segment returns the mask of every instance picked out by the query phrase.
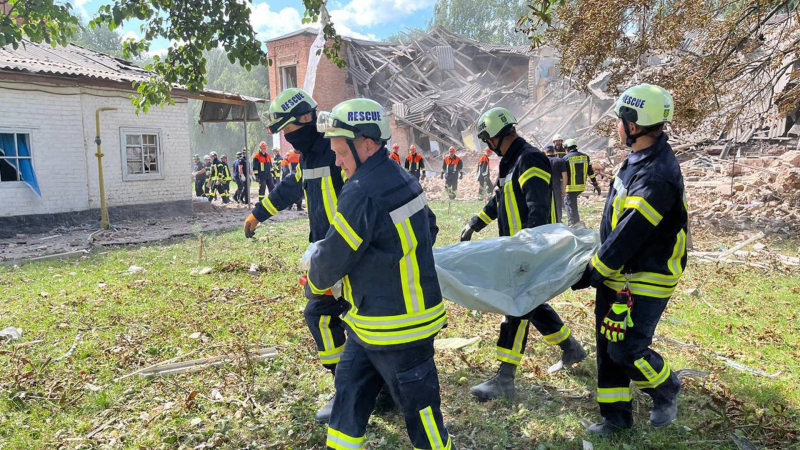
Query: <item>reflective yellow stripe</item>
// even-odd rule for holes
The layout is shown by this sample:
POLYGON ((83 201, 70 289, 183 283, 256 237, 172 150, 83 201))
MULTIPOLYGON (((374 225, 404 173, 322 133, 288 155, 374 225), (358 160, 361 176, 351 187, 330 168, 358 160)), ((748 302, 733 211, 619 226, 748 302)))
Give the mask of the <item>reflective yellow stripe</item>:
POLYGON ((318 351, 322 365, 323 364, 336 364, 340 361, 344 348, 344 344, 341 346, 330 350, 318 351))
POLYGON ((557 332, 552 334, 543 336, 544 340, 551 345, 556 345, 568 339, 571 334, 571 330, 564 324, 561 329, 557 332))
POLYGON ((597 253, 591 258, 591 263, 594 269, 598 271, 602 276, 607 278, 619 271, 613 270, 600 260, 597 253))
POLYGON ((325 295, 327 291, 329 288, 320 289, 315 286, 312 282, 310 276, 307 276, 307 283, 311 290, 313 294, 318 295, 325 295))
MULTIPOLYGON (((667 298, 671 297, 675 290, 675 286, 667 287, 631 282, 629 284, 629 288, 632 294, 657 298, 667 298)), ((607 287, 618 291, 624 288, 624 282, 618 282, 610 280, 606 280, 604 283, 607 287)))
POLYGON ((626 197, 623 207, 626 209, 634 209, 640 212, 653 226, 657 226, 664 217, 654 209, 643 197, 633 196, 626 197))
POLYGON ((566 192, 583 192, 585 189, 585 184, 576 184, 574 185, 568 185, 566 189, 566 192))
POLYGON ((664 360, 664 365, 661 371, 657 373, 648 361, 643 358, 639 358, 634 363, 648 381, 647 382, 635 381, 635 386, 642 388, 656 388, 669 378, 671 371, 668 363, 664 360))
POLYGON ((608 278, 612 281, 624 283, 627 276, 631 282, 640 283, 645 283, 661 285, 662 286, 673 287, 677 284, 680 278, 680 275, 666 275, 653 272, 637 272, 639 273, 627 274, 624 275, 620 273, 613 274, 608 278))
POLYGON ((437 333, 447 323, 447 315, 443 313, 436 321, 426 325, 399 331, 371 331, 360 328, 352 321, 349 314, 344 316, 344 320, 361 340, 368 344, 375 345, 393 345, 411 342, 427 338, 437 333))
POLYGON ((496 358, 500 361, 510 363, 515 365, 519 365, 523 356, 521 353, 516 353, 504 348, 497 346, 496 349, 496 358))
POLYGON ((365 442, 365 436, 359 437, 358 438, 349 436, 341 432, 329 427, 327 436, 326 445, 331 448, 337 450, 358 450, 364 448, 365 442))
POLYGON ((627 387, 622 388, 597 388, 597 401, 600 403, 606 403, 627 402, 631 401, 630 389, 631 388, 627 387))
POLYGON ((487 225, 491 223, 493 219, 492 219, 483 211, 481 211, 478 215, 479 218, 487 225))
POLYGON ((440 449, 444 450, 446 447, 442 439, 441 434, 436 424, 431 406, 426 408, 419 411, 420 417, 427 436, 432 449, 440 449))
POLYGON ((342 288, 343 296, 347 302, 351 304, 351 311, 358 311, 354 304, 352 292, 352 288, 348 274, 342 278, 342 288))
POLYGON ((436 318, 445 311, 444 301, 435 306, 419 312, 400 315, 386 316, 376 317, 359 315, 356 307, 352 308, 348 313, 350 321, 360 328, 372 330, 391 330, 400 328, 404 328, 428 322, 436 318))
POLYGON ((535 167, 531 167, 522 174, 519 179, 520 188, 522 188, 528 180, 534 177, 537 177, 549 184, 551 178, 551 174, 539 168, 535 167))
POLYGON ((330 176, 321 178, 321 190, 323 199, 323 203, 325 211, 329 224, 333 221, 333 217, 337 207, 337 201, 332 179, 330 176))
POLYGON ((677 235, 675 244, 672 255, 668 261, 667 266, 672 274, 678 277, 682 274, 683 270, 681 262, 686 250, 686 234, 684 230, 681 230, 677 235))
POLYGON ((277 209, 269 199, 270 198, 265 198, 261 201, 262 205, 271 216, 277 215, 278 214, 278 210, 277 209))
POLYGON ((557 223, 556 207, 555 202, 555 198, 554 194, 552 195, 551 196, 551 218, 550 223, 553 224, 557 223))
POLYGON ((357 233, 352 228, 342 215, 338 211, 334 217, 332 223, 334 227, 351 248, 353 251, 357 251, 363 241, 357 233))
POLYGON ((618 220, 622 210, 622 206, 627 196, 627 190, 624 185, 621 179, 615 176, 613 184, 614 189, 616 192, 615 196, 612 202, 612 206, 611 229, 613 230, 617 227, 618 220))
POLYGON ((302 171, 298 163, 295 173, 295 180, 298 182, 300 182, 302 178, 302 171))
POLYGON ((522 355, 522 349, 525 339, 525 334, 527 330, 529 322, 528 320, 521 320, 517 328, 513 345, 512 350, 513 353, 522 355))
POLYGON ((403 254, 399 262, 402 288, 405 301, 406 309, 408 313, 417 313, 425 309, 424 304, 424 297, 420 282, 420 276, 418 263, 416 254, 417 242, 414 231, 411 225, 410 218, 407 218, 395 224, 401 243, 403 254))
POLYGON ((504 185, 504 204, 508 220, 509 234, 511 236, 515 235, 521 228, 521 221, 516 199, 513 190, 513 180, 512 180, 504 185))

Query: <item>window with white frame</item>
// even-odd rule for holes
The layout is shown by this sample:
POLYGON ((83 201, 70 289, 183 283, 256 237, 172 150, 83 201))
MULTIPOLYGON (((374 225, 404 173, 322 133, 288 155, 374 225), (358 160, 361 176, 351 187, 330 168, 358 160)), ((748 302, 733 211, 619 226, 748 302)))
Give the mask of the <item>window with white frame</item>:
POLYGON ((8 132, 0 132, 0 183, 25 181, 25 171, 21 170, 23 165, 28 167, 32 167, 32 157, 30 151, 30 137, 28 133, 8 132))
POLYGON ((160 130, 133 129, 123 129, 120 130, 121 140, 123 175, 124 180, 163 178, 162 157, 160 142, 160 130))
POLYGON ((292 65, 293 66, 285 66, 281 67, 282 90, 284 90, 297 87, 297 79, 296 66, 292 65))

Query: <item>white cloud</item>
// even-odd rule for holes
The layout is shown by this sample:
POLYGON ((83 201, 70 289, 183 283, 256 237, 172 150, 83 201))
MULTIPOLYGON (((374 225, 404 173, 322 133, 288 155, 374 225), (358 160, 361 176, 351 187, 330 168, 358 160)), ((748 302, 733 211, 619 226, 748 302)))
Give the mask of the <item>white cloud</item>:
POLYGON ((303 16, 297 9, 289 7, 284 8, 279 11, 273 11, 268 3, 261 3, 257 4, 251 4, 251 24, 258 34, 259 39, 269 39, 298 30, 304 26, 301 21, 303 16))
POLYGON ((83 19, 88 21, 91 17, 88 12, 84 5, 91 0, 71 0, 67 2, 72 4, 74 9, 83 19))
POLYGON ((423 9, 431 7, 435 4, 435 0, 352 0, 344 6, 338 9, 331 9, 330 13, 335 25, 341 24, 352 29, 370 28, 392 22, 408 17, 423 9))
POLYGON ((163 58, 167 53, 168 49, 166 48, 161 48, 159 49, 150 50, 146 53, 151 57, 156 55, 163 58))
POLYGON ((130 39, 136 40, 137 41, 141 39, 139 35, 136 32, 132 31, 128 31, 122 35, 122 40, 124 41, 130 39))

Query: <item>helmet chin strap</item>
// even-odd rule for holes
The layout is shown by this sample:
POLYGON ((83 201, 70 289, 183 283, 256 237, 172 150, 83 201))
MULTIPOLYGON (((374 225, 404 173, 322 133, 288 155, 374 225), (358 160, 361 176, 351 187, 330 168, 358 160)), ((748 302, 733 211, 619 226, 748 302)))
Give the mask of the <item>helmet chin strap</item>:
POLYGON ((622 117, 619 118, 622 120, 626 136, 626 141, 625 143, 627 147, 631 147, 635 143, 638 138, 647 134, 654 130, 652 127, 646 127, 640 132, 636 134, 631 134, 629 126, 630 122, 626 119, 622 117))
POLYGON ((502 157, 501 149, 503 142, 508 135, 509 134, 504 134, 500 139, 497 146, 496 147, 492 146, 491 142, 487 141, 486 143, 490 150, 492 150, 497 156, 502 157))
POLYGON ((356 169, 361 168, 359 167, 363 164, 362 163, 359 157, 356 149, 354 145, 353 140, 349 139, 347 139, 347 144, 350 149, 356 163, 356 169))

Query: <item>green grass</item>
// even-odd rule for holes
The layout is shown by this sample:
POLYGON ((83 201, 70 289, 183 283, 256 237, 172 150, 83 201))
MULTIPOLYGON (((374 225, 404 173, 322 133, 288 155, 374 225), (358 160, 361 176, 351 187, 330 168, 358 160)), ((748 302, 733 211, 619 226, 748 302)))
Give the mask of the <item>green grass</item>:
MULTIPOLYGON (((23 329, 24 337, 17 345, 0 345, 0 449, 101 448, 150 449, 195 448, 324 449, 325 427, 313 423, 314 412, 332 394, 332 379, 318 366, 315 348, 301 316, 305 301, 297 284, 299 258, 308 243, 306 219, 261 225, 258 241, 244 240, 239 230, 204 237, 206 258, 200 262, 198 238, 102 251, 82 260, 34 263, 18 268, 0 268, 0 328, 12 325, 23 329), (133 377, 114 383, 114 379, 137 369, 192 352, 192 357, 237 353, 251 347, 278 347, 279 358, 253 366, 242 362, 187 375, 156 379, 133 377), (216 268, 210 275, 191 277, 189 271, 207 266, 216 268), (258 278, 246 274, 251 262, 262 266, 258 278), (80 334, 71 357, 53 362, 69 349, 80 334), (126 274, 130 265, 145 267, 146 273, 126 274)), ((582 449, 582 439, 593 441, 595 449, 736 449, 729 435, 737 433, 765 448, 798 448, 800 350, 800 326, 797 319, 800 281, 796 273, 691 263, 656 333, 697 346, 693 349, 659 339, 653 346, 677 368, 699 369, 711 376, 687 379, 677 423, 659 431, 648 426, 649 399, 638 393, 635 399, 636 429, 610 441, 587 437, 581 421, 596 421, 594 356, 568 373, 546 374, 547 367, 558 359, 558 353, 533 335, 518 378, 518 399, 512 404, 502 402, 474 403, 468 389, 496 371, 493 350, 500 318, 448 304, 450 324, 440 337, 481 337, 480 344, 463 350, 437 352, 445 418, 459 448, 486 449, 582 449), (727 367, 713 352, 766 372, 784 371, 776 378, 759 377, 727 367), (701 295, 690 296, 683 291, 697 286, 701 295)), ((552 301, 589 350, 593 351, 591 291, 565 293, 552 301)), ((393 413, 372 419, 367 436, 371 449, 410 449, 402 418, 393 413)), ((440 225, 439 245, 455 242, 465 221, 480 208, 478 202, 433 203, 440 225)), ((721 238, 696 236, 695 246, 715 249, 721 238)), ((600 204, 594 204, 584 212, 589 226, 598 224, 600 204)), ((797 241, 779 243, 782 249, 797 249, 797 241)), ((492 226, 478 236, 494 236, 492 226)))

